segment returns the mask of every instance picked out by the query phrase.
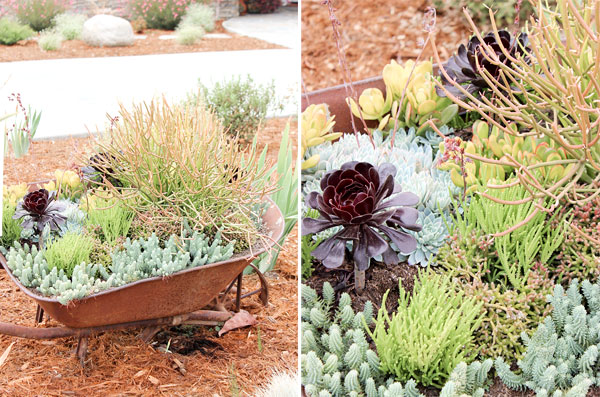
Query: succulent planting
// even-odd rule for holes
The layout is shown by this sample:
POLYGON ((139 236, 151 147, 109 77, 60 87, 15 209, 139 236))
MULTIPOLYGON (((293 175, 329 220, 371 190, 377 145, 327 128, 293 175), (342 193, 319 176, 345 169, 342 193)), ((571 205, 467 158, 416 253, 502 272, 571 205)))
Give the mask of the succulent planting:
POLYGON ((340 267, 344 259, 347 243, 352 243, 352 256, 355 263, 355 285, 358 290, 364 289, 364 272, 369 266, 370 259, 381 254, 387 263, 398 263, 398 257, 390 246, 392 242, 401 253, 409 254, 416 249, 416 239, 403 230, 421 231, 421 227, 416 222, 418 218, 418 210, 409 207, 416 205, 419 199, 415 194, 408 192, 401 192, 401 188, 395 184, 396 167, 386 162, 377 168, 370 163, 348 162, 339 169, 326 175, 321 181, 322 194, 316 191, 309 194, 306 199, 306 203, 310 208, 318 210, 321 216, 317 219, 307 217, 303 219, 302 234, 317 233, 340 225, 342 229, 321 243, 311 254, 327 267, 332 268, 340 267))
POLYGON ((39 235, 47 225, 53 231, 57 231, 61 226, 65 224, 67 218, 61 213, 67 208, 64 204, 56 201, 56 192, 49 192, 45 189, 39 189, 39 190, 31 192, 24 196, 23 200, 17 204, 17 209, 13 217, 15 219, 23 219, 21 226, 24 229, 30 229, 39 235))
POLYGON ((447 72, 441 74, 443 88, 437 87, 437 94, 442 97, 446 97, 448 93, 458 98, 464 99, 468 93, 480 95, 491 91, 491 86, 500 81, 502 68, 500 64, 508 68, 512 67, 512 58, 522 57, 530 51, 528 47, 529 41, 526 32, 515 36, 504 29, 497 32, 490 32, 480 39, 478 35, 472 36, 467 45, 461 44, 456 54, 449 59, 442 67, 447 72))

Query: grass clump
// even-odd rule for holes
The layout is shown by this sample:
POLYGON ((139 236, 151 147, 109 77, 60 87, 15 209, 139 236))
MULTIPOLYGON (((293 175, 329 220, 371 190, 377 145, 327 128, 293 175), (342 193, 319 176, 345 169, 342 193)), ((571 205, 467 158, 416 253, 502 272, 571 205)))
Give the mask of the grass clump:
POLYGON ((176 39, 179 44, 186 45, 194 45, 204 36, 205 32, 203 28, 199 26, 188 25, 184 25, 176 28, 176 39))
POLYGON ((258 155, 255 144, 246 149, 226 134, 213 113, 200 106, 171 106, 165 99, 121 108, 119 120, 114 122, 105 139, 97 142, 96 168, 103 170, 105 182, 99 181, 116 200, 121 201, 138 216, 151 213, 149 228, 156 230, 174 227, 182 231, 185 224, 194 230, 206 232, 212 230, 211 237, 220 230, 226 242, 238 240, 238 248, 251 246, 260 236, 258 225, 264 197, 273 191, 274 182, 268 179, 270 167, 266 164, 266 151, 258 155))
POLYGON ((29 26, 21 24, 17 21, 7 17, 2 17, 4 18, 0 18, 0 44, 5 45, 13 45, 19 41, 27 39, 33 36, 34 32, 29 26))
POLYGON ((89 264, 94 242, 91 237, 79 233, 67 232, 63 236, 48 243, 44 252, 44 256, 50 268, 55 267, 63 270, 67 276, 71 277, 74 267, 84 262, 89 264))
MULTIPOLYGON (((119 238, 127 236, 129 232, 134 216, 134 212, 114 199, 104 198, 96 196, 91 196, 87 198, 87 226, 98 226, 98 230, 102 241, 113 247, 119 238)), ((82 200, 86 203, 86 197, 82 200)))
POLYGON ((199 95, 190 97, 190 103, 204 102, 217 116, 228 132, 246 139, 251 139, 255 134, 260 124, 265 118, 269 110, 281 109, 282 106, 276 98, 274 81, 265 85, 256 83, 249 75, 244 80, 239 76, 230 80, 218 81, 211 90, 200 82, 199 87, 199 95))
POLYGON ((83 29, 83 26, 87 18, 83 15, 65 13, 57 15, 54 19, 54 30, 62 35, 65 40, 74 40, 79 39, 83 29))
POLYGON ((44 51, 55 51, 61 48, 63 38, 60 33, 53 31, 49 31, 41 34, 38 43, 40 48, 44 51))
POLYGON ((477 303, 475 299, 465 297, 464 293, 454 290, 450 277, 425 271, 416 278, 412 297, 399 285, 398 310, 389 317, 385 304, 389 291, 384 294, 373 332, 369 332, 375 344, 380 358, 382 372, 393 374, 399 381, 407 381, 412 378, 423 386, 443 387, 453 369, 461 362, 470 362, 477 352, 474 343, 474 331, 479 327, 481 303, 477 303))

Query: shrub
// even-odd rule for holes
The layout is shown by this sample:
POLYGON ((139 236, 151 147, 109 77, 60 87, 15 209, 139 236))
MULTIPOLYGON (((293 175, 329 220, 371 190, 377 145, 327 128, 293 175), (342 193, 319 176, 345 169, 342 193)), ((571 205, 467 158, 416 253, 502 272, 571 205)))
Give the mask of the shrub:
POLYGON ((215 29, 215 15, 214 10, 210 7, 204 4, 191 4, 187 9, 182 19, 180 26, 190 25, 200 27, 204 29, 204 31, 209 32, 215 29))
POLYGON ((60 33, 53 31, 49 31, 41 34, 38 43, 40 48, 45 51, 55 51, 61 48, 63 38, 60 33))
POLYGON ((57 15, 54 19, 55 28, 53 29, 57 32, 60 33, 65 40, 72 40, 79 39, 86 19, 84 15, 64 13, 57 15))
POLYGON ((412 296, 407 295, 400 282, 398 305, 397 310, 390 319, 385 305, 389 290, 384 295, 373 332, 369 332, 376 346, 381 362, 381 370, 386 373, 391 373, 400 381, 415 379, 419 384, 441 388, 453 369, 461 362, 471 360, 477 352, 474 343, 474 331, 481 325, 480 312, 482 303, 477 303, 475 299, 465 297, 463 292, 455 292, 450 277, 423 271, 416 277, 412 296))
POLYGON ((273 13, 277 8, 281 6, 281 0, 246 0, 247 10, 248 13, 262 14, 269 13, 273 13))
MULTIPOLYGON (((274 81, 266 85, 255 83, 249 75, 244 80, 239 76, 235 78, 216 83, 211 89, 199 82, 199 90, 201 99, 217 116, 229 133, 245 138, 250 138, 254 136, 258 127, 266 116, 269 109, 274 109, 279 106, 275 97, 275 88, 274 81)), ((191 103, 198 103, 198 96, 190 98, 191 103)))
POLYGON ((23 25, 16 21, 8 17, 4 17, 0 19, 0 44, 5 45, 12 45, 18 42, 18 41, 27 39, 33 36, 34 32, 29 26, 23 25))
POLYGON ((38 32, 49 28, 52 26, 54 18, 59 14, 64 12, 71 4, 73 0, 20 0, 13 3, 12 8, 20 22, 28 25, 34 30, 38 32))
POLYGON ((148 28, 153 29, 173 30, 177 27, 185 13, 186 9, 193 0, 131 0, 129 4, 130 11, 133 18, 142 17, 146 22, 148 28))
POLYGON ((221 229, 226 241, 237 240, 240 248, 248 248, 260 235, 257 230, 264 196, 273 190, 273 182, 264 180, 268 170, 258 156, 255 146, 243 150, 235 140, 230 139, 212 113, 203 107, 171 106, 164 100, 154 100, 149 103, 135 104, 128 110, 122 105, 118 121, 114 120, 106 140, 98 141, 94 165, 106 175, 99 184, 105 186, 113 197, 121 201, 136 213, 153 213, 152 223, 146 226, 155 230, 161 227, 174 227, 179 230, 184 222, 199 230, 212 229, 212 234, 221 229))
POLYGON ((75 267, 83 262, 90 263, 90 256, 94 243, 90 237, 78 233, 68 232, 61 237, 51 241, 47 244, 44 252, 44 256, 50 269, 55 267, 60 270, 64 270, 65 274, 69 277, 71 276, 75 267))
POLYGON ((176 35, 177 33, 176 39, 179 44, 186 45, 193 45, 202 38, 205 33, 204 29, 200 26, 186 25, 180 25, 176 30, 176 35))

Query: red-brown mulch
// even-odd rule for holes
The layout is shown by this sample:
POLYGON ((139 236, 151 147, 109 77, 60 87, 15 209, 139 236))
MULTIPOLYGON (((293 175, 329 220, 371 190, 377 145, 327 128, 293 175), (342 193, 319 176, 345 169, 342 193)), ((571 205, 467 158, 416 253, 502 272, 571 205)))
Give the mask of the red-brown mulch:
POLYGON ((123 56, 158 54, 181 53, 216 51, 226 51, 283 48, 283 47, 260 40, 226 31, 222 26, 222 21, 218 21, 216 28, 212 33, 227 33, 231 38, 202 38, 196 45, 180 45, 173 39, 164 40, 158 38, 163 35, 174 35, 174 31, 155 30, 147 29, 141 34, 147 36, 145 39, 136 39, 132 46, 122 47, 92 47, 80 40, 64 41, 60 49, 56 51, 42 51, 36 41, 32 39, 20 42, 12 46, 0 46, 0 62, 71 58, 85 58, 123 56))
MULTIPOLYGON (((421 44, 426 38, 427 34, 423 28, 426 10, 431 4, 430 0, 361 0, 347 1, 337 0, 333 2, 337 9, 336 15, 341 24, 339 29, 342 40, 341 46, 345 53, 347 66, 354 81, 380 75, 384 66, 394 59, 402 61, 416 58, 421 50, 421 44)), ((303 89, 308 92, 343 83, 343 74, 339 63, 337 50, 327 6, 323 5, 321 0, 302 0, 302 73, 303 89)), ((442 15, 438 13, 436 24, 436 40, 443 60, 448 58, 456 49, 460 43, 466 41, 469 35, 462 16, 456 13, 442 15)), ((427 46, 421 59, 427 59, 432 56, 431 46, 427 46)))
MULTIPOLYGON (((207 327, 189 327, 172 329, 154 338, 156 343, 148 345, 136 338, 140 330, 109 332, 90 338, 88 360, 84 369, 73 354, 77 342, 72 338, 43 341, 27 340, 0 335, 0 355, 14 342, 6 361, 0 368, 0 395, 27 396, 128 396, 177 396, 184 395, 207 396, 231 396, 232 378, 239 384, 240 396, 253 396, 256 388, 265 384, 274 370, 296 370, 298 361, 297 312, 297 227, 289 236, 279 257, 276 270, 266 275, 270 286, 270 298, 268 307, 264 308, 255 296, 243 301, 241 307, 257 317, 258 326, 233 331, 219 338, 215 330, 207 327), (183 353, 163 353, 165 343, 171 340, 171 350, 183 353), (183 364, 185 375, 177 368, 173 357, 183 364), (259 351, 258 328, 263 352, 259 351)), ((51 177, 54 169, 69 167, 75 160, 77 151, 86 151, 91 141, 88 137, 76 139, 34 142, 31 153, 23 159, 7 159, 5 166, 5 180, 11 183, 33 181, 51 177)), ((4 271, 0 271, 0 321, 32 326, 36 307, 8 278, 4 271)), ((288 119, 273 119, 266 122, 258 136, 261 143, 276 143, 288 119)), ((259 285, 258 277, 251 275, 244 278, 244 290, 256 289, 259 285)), ((269 144, 269 157, 274 160, 279 144, 269 144)), ((296 141, 297 122, 291 121, 291 140, 296 141)), ((59 325, 52 320, 41 326, 54 326, 59 325)))

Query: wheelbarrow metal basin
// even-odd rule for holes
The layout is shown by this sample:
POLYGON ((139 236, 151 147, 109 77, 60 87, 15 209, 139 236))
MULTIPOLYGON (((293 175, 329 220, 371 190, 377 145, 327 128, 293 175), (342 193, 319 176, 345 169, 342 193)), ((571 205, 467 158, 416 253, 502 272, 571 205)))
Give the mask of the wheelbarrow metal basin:
POLYGON ((274 245, 282 236, 284 224, 282 213, 270 199, 270 205, 262 218, 270 243, 250 254, 224 261, 184 270, 165 277, 155 277, 141 280, 119 287, 99 292, 79 300, 72 301, 67 305, 62 305, 56 299, 45 297, 26 287, 12 274, 4 256, 0 254, 0 262, 12 280, 26 294, 38 303, 50 317, 70 328, 81 328, 124 323, 186 314, 202 309, 230 285, 243 270, 259 255, 274 245))

